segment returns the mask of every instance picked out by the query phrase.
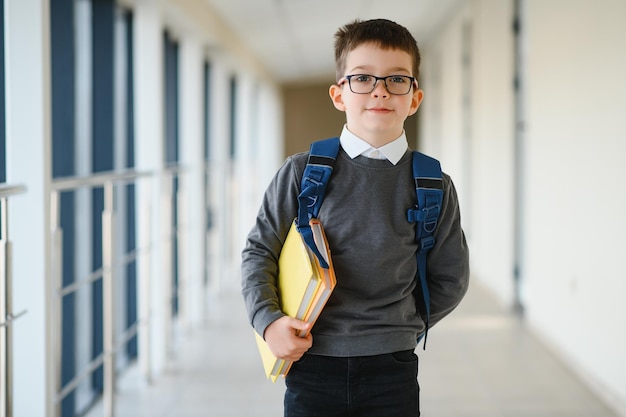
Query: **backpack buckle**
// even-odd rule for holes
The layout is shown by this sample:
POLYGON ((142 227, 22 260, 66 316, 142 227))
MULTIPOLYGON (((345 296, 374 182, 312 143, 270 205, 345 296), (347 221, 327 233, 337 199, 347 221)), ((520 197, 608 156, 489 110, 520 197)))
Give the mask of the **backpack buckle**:
POLYGON ((315 207, 318 202, 320 194, 321 194, 318 190, 319 187, 323 186, 322 182, 317 180, 310 177, 303 178, 302 184, 303 192, 300 194, 307 197, 309 201, 306 205, 310 208, 315 207))
POLYGON ((418 222, 420 210, 416 206, 415 208, 411 208, 407 210, 407 219, 409 223, 414 223, 418 222))
POLYGON ((435 230, 437 224, 437 220, 440 212, 440 205, 433 205, 419 209, 418 207, 412 208, 407 210, 407 218, 410 223, 420 222, 424 222, 424 230, 431 233, 435 230))
POLYGON ((435 244, 435 240, 433 236, 429 236, 419 240, 418 245, 418 252, 423 251, 427 251, 433 248, 435 244))

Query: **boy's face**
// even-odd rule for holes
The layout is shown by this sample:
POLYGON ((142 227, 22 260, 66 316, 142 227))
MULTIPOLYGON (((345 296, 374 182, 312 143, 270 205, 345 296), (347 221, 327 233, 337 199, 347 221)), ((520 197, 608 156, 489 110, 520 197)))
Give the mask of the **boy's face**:
MULTIPOLYGON (((330 87, 329 93, 333 103, 337 109, 346 113, 347 127, 350 131, 374 147, 380 147, 396 139, 402 134, 405 119, 416 112, 423 98, 423 92, 415 86, 411 87, 409 93, 405 95, 390 94, 387 90, 383 80, 378 80, 372 93, 362 94, 353 93, 347 80, 343 79, 339 84, 330 87)), ((364 74, 382 77, 393 75, 399 75, 412 76, 412 61, 410 55, 404 51, 393 49, 382 49, 372 43, 366 43, 359 46, 347 54, 344 76, 356 74, 364 74)))

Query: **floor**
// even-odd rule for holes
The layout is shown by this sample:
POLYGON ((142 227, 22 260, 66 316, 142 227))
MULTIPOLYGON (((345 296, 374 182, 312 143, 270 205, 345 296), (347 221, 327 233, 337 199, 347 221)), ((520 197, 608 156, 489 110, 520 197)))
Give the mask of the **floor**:
MULTIPOLYGON (((583 385, 580 380, 528 332, 519 318, 501 309, 485 290, 474 283, 460 307, 430 332, 427 351, 419 348, 422 417, 618 417, 583 385)), ((237 288, 233 285, 230 289, 225 287, 212 303, 206 326, 196 330, 181 343, 166 372, 152 385, 144 384, 132 368, 119 383, 115 409, 115 417, 273 417, 282 416, 282 397, 285 384, 280 380, 273 384, 265 379, 251 329, 248 325, 237 288)), ((87 417, 103 416, 101 404, 96 404, 87 417)))

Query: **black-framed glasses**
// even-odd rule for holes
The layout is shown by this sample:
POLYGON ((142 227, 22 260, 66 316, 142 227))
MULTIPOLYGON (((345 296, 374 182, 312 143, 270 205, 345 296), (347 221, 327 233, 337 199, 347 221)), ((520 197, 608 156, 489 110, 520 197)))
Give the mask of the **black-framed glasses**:
POLYGON ((403 75, 391 75, 382 77, 366 74, 353 74, 351 75, 347 75, 337 83, 340 85, 347 81, 352 92, 358 94, 368 94, 375 90, 378 80, 383 80, 386 88, 389 93, 395 95, 405 95, 409 93, 413 85, 418 85, 414 77, 403 75))

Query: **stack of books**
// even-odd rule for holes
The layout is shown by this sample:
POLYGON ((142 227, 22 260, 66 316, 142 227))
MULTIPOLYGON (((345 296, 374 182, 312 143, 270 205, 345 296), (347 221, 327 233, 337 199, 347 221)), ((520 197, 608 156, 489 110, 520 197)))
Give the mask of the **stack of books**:
MULTIPOLYGON (((285 241, 279 259, 279 270, 278 281, 279 299, 282 311, 289 316, 314 324, 331 294, 336 284, 336 280, 329 247, 323 227, 318 219, 312 219, 310 223, 316 246, 330 268, 322 268, 317 258, 304 241, 297 229, 295 220, 292 224, 285 241)), ((292 364, 289 360, 277 359, 272 353, 262 336, 255 332, 256 341, 267 377, 275 382, 278 377, 287 375, 292 364)), ((297 336, 306 337, 309 332, 300 332, 297 336)))

